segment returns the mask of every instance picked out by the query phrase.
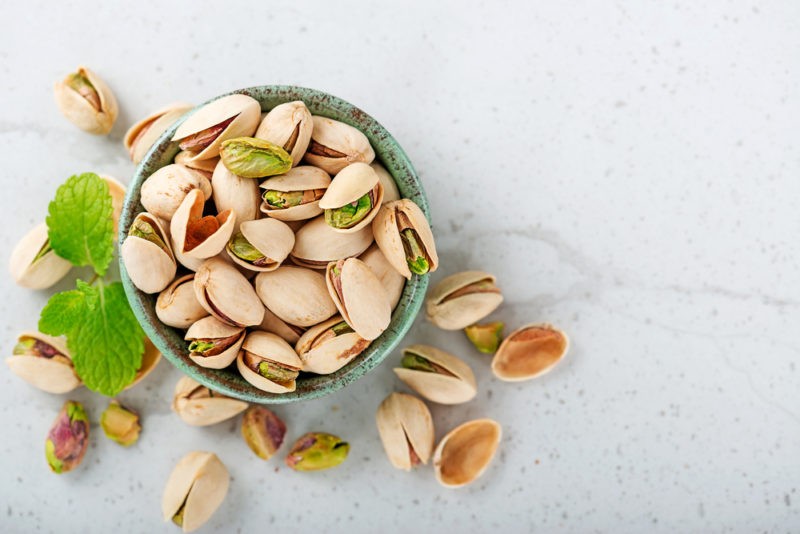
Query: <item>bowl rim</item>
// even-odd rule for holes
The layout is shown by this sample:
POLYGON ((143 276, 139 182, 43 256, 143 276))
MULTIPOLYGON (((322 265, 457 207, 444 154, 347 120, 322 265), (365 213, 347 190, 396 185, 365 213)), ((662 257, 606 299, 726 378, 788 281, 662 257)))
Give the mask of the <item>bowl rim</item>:
MULTIPOLYGON (((429 281, 429 276, 412 275, 411 280, 407 280, 400 300, 393 311, 390 325, 362 354, 334 373, 327 375, 312 375, 298 380, 298 385, 312 383, 311 388, 278 395, 259 390, 239 377, 232 376, 222 379, 221 370, 203 368, 194 363, 184 354, 178 354, 162 330, 169 329, 176 333, 180 331, 161 323, 155 316, 153 307, 158 294, 148 295, 134 286, 119 255, 120 276, 130 305, 145 333, 168 361, 186 375, 203 385, 230 397, 258 404, 282 404, 317 398, 338 391, 374 369, 392 352, 411 327, 422 306, 429 281), (237 383, 242 381, 241 390, 232 388, 229 384, 231 380, 237 383)), ((289 85, 261 85, 240 89, 219 95, 189 110, 159 136, 136 167, 127 188, 119 224, 119 243, 123 243, 132 220, 145 209, 140 202, 140 188, 145 179, 158 169, 171 163, 179 148, 171 139, 178 127, 190 116, 208 103, 232 94, 245 94, 258 100, 262 107, 262 113, 281 103, 302 100, 313 114, 328 117, 354 126, 367 136, 376 153, 375 161, 382 163, 395 181, 403 198, 411 197, 430 220, 429 205, 421 181, 408 156, 393 136, 373 117, 343 99, 315 89, 289 85), (396 174, 402 171, 408 181, 408 186, 396 174), (276 101, 270 106, 264 102, 268 97, 276 101), (391 164, 380 156, 391 157, 391 164), (326 106, 320 112, 318 106, 326 106)))

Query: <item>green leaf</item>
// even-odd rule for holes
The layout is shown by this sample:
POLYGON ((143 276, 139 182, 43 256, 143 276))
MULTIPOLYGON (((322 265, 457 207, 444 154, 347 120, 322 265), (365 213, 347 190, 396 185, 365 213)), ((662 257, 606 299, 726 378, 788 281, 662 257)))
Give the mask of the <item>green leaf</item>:
POLYGON ((82 323, 86 314, 86 302, 84 294, 80 291, 76 290, 71 290, 53 295, 47 303, 41 313, 38 328, 40 332, 53 336, 68 335, 72 332, 75 326, 82 323))
POLYGON ((47 221, 50 244, 57 255, 69 261, 76 266, 91 265, 99 276, 103 276, 113 256, 113 235, 112 202, 107 183, 94 173, 85 173, 71 177, 57 190, 55 198, 49 205, 49 214, 47 221))

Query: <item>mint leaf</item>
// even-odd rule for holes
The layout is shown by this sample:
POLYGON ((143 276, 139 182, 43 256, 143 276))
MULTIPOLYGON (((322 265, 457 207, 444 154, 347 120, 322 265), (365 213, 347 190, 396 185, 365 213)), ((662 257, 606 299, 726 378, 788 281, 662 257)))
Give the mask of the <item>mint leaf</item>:
POLYGON ((50 244, 57 255, 69 261, 76 266, 91 265, 99 276, 103 276, 113 256, 113 235, 112 202, 107 183, 92 172, 74 175, 58 188, 55 198, 49 205, 49 215, 46 219, 50 244))
POLYGON ((86 303, 84 294, 77 290, 73 290, 56 294, 51 297, 42 311, 40 317, 38 328, 40 332, 53 336, 70 335, 76 325, 80 325, 83 321, 86 313, 86 303))

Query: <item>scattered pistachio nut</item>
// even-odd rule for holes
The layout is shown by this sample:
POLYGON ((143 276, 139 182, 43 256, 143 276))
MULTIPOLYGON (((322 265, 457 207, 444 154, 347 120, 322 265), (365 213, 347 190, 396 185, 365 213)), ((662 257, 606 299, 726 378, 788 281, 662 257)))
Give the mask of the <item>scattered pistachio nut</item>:
POLYGON ((439 263, 432 232, 425 216, 421 209, 412 201, 408 199, 403 199, 386 203, 381 207, 374 220, 372 226, 375 241, 387 259, 394 268, 407 279, 411 279, 411 273, 421 275, 433 272, 437 269, 439 263))
POLYGON ((47 225, 43 222, 32 229, 21 239, 12 252, 9 261, 9 270, 15 283, 20 286, 32 289, 46 289, 57 283, 68 273, 72 266, 70 262, 56 255, 50 245, 47 225))
POLYGON ((116 400, 112 399, 109 404, 108 408, 101 414, 100 424, 106 436, 123 446, 127 447, 135 443, 138 439, 141 428, 139 415, 135 412, 124 407, 116 400))
POLYGON ((464 330, 468 338, 479 351, 489 354, 495 353, 503 337, 503 333, 504 323, 500 322, 492 322, 483 324, 476 324, 466 327, 464 330))
POLYGON ((304 156, 306 162, 322 169, 333 176, 349 165, 357 162, 370 163, 375 159, 375 154, 366 136, 359 130, 342 122, 318 116, 312 116, 313 126, 310 142, 304 156))
POLYGON ((435 438, 433 421, 429 410, 423 401, 411 395, 399 393, 391 393, 379 406, 376 417, 380 437, 385 451, 390 461, 394 467, 408 471, 413 467, 427 463, 433 451, 435 438))
POLYGON ((485 418, 465 422, 447 433, 438 444, 433 455, 434 470, 437 481, 442 485, 449 488, 456 488, 469 484, 481 476, 489 465, 495 454, 502 435, 501 426, 495 420, 485 418))
POLYGON ((282 420, 264 406, 251 406, 243 413, 242 424, 242 433, 244 440, 252 451, 260 458, 267 460, 274 455, 283 442, 286 432, 286 426, 282 420))
POLYGON ((183 532, 193 531, 206 522, 220 506, 226 496, 230 482, 230 476, 224 465, 214 453, 201 451, 193 451, 184 456, 174 468, 167 482, 162 499, 162 513, 165 521, 171 521, 182 528, 183 532))
POLYGON ((273 271, 259 273, 255 279, 255 288, 258 295, 265 306, 277 316, 288 324, 303 327, 313 326, 333 316, 337 311, 336 306, 329 295, 324 276, 318 272, 309 269, 293 266, 282 266, 273 271))
POLYGON ((196 189, 202 191, 203 201, 209 200, 212 193, 212 187, 208 177, 204 173, 180 164, 171 164, 160 168, 152 174, 143 182, 140 192, 140 200, 145 209, 153 215, 167 222, 171 221, 174 215, 183 202, 189 192, 196 189))
POLYGON ((512 382, 528 380, 538 377, 552 370, 567 352, 569 345, 569 340, 565 333, 548 324, 543 323, 524 326, 510 334, 500 345, 492 361, 491 367, 494 374, 501 380, 512 382))
POLYGON ((230 210, 223 211, 215 215, 203 216, 204 205, 205 201, 204 195, 199 189, 192 189, 186 196, 174 214, 170 224, 170 233, 175 246, 181 253, 194 258, 210 258, 220 253, 224 248, 232 233, 236 223, 236 213, 230 210))
POLYGON ((360 255, 368 248, 373 241, 372 230, 368 226, 354 233, 341 233, 328 226, 324 218, 320 216, 311 220, 296 232, 294 247, 290 255, 293 262, 297 265, 314 269, 326 269, 328 263, 360 255))
POLYGON ((143 212, 136 216, 129 229, 128 234, 120 248, 121 257, 128 275, 135 286, 146 293, 156 293, 165 289, 175 277, 177 265, 168 236, 158 219, 149 213, 143 212))
POLYGON ((196 382, 188 376, 184 376, 177 383, 174 391, 172 408, 185 423, 195 426, 205 426, 212 425, 236 416, 247 408, 248 403, 219 394, 196 382))
POLYGON ((296 386, 295 381, 302 367, 302 362, 291 346, 282 338, 272 333, 260 331, 254 331, 248 334, 236 359, 237 367, 244 379, 257 388, 271 393, 280 394, 294 391, 296 386))
POLYGON ((70 74, 63 80, 55 84, 54 93, 56 102, 60 110, 68 120, 81 129, 91 134, 104 135, 110 132, 118 114, 118 107, 115 97, 107 85, 89 69, 81 65, 76 72, 70 74))
POLYGON ((206 260, 198 268, 193 281, 195 294, 201 305, 212 315, 221 321, 232 326, 242 327, 259 325, 263 319, 264 313, 264 307, 250 282, 229 262, 219 257, 215 257, 206 260))
POLYGON ((207 316, 192 324, 187 331, 184 339, 189 342, 188 349, 190 359, 202 367, 216 369, 221 369, 227 367, 234 361, 245 338, 245 328, 232 326, 218 320, 212 316, 207 316))
POLYGON ((123 139, 123 143, 130 156, 132 163, 138 164, 156 141, 175 121, 187 112, 192 109, 193 105, 183 102, 169 104, 153 112, 131 126, 125 134, 123 139))
POLYGON ((224 141, 220 147, 220 159, 227 169, 234 174, 246 178, 260 178, 282 174, 292 168, 292 157, 281 147, 268 141, 251 137, 239 137, 224 141))
POLYGON ((262 219, 247 221, 241 224, 239 231, 232 236, 226 247, 226 252, 235 263, 249 270, 259 272, 267 272, 276 270, 286 258, 294 247, 295 237, 288 225, 276 219, 266 218, 262 219))
POLYGON ((377 214, 383 200, 384 189, 375 171, 367 163, 353 163, 339 172, 333 179, 319 202, 319 207, 323 209, 326 223, 336 231, 344 233, 352 233, 367 227, 377 214))
POLYGON ((299 339, 295 345, 295 349, 303 364, 302 371, 320 374, 330 374, 340 369, 358 356, 370 345, 370 341, 359 336, 341 316, 338 315, 308 329, 299 339))
POLYGON ((255 137, 276 144, 289 153, 292 159, 292 165, 296 166, 302 159, 310 142, 313 123, 312 116, 303 101, 295 101, 277 105, 265 115, 255 133, 255 137))
POLYGON ((172 283, 159 294, 155 307, 156 314, 160 321, 169 326, 177 328, 187 328, 209 314, 197 299, 193 288, 194 274, 188 274, 175 279, 172 283))
POLYGON ((342 463, 346 458, 350 448, 349 443, 343 441, 339 438, 330 434, 319 432, 312 432, 304 435, 295 442, 285 461, 288 466, 297 471, 317 471, 332 468, 342 463))
POLYGON ((72 470, 80 464, 87 450, 89 437, 89 422, 82 405, 76 401, 66 401, 48 433, 46 441, 46 459, 51 470, 58 474, 65 473, 72 470))
POLYGON ((13 350, 13 355, 6 359, 6 363, 15 374, 33 386, 44 391, 57 394, 69 392, 82 385, 82 381, 75 372, 71 357, 64 339, 53 337, 34 331, 26 331, 19 335, 16 345, 13 350))
POLYGON ((226 168, 222 161, 219 161, 212 174, 214 204, 218 214, 229 210, 235 213, 236 217, 233 232, 237 232, 244 222, 259 219, 260 192, 257 181, 249 178, 245 178, 235 175, 226 168))
POLYGON ((382 283, 363 261, 355 258, 349 258, 335 262, 331 262, 326 270, 326 282, 329 294, 342 317, 353 329, 360 336, 367 340, 374 340, 387 328, 391 320, 391 307, 389 297, 382 283))
POLYGON ((402 349, 402 356, 401 367, 393 369, 397 376, 412 389, 428 400, 442 404, 459 404, 473 399, 478 392, 474 375, 471 369, 466 363, 454 356, 431 346, 421 345, 413 345, 402 349))
POLYGON ((503 300, 500 290, 495 284, 495 276, 482 271, 465 271, 448 276, 435 285, 430 291, 426 303, 426 316, 428 320, 440 328, 447 330, 455 330, 462 329, 479 321, 484 318, 497 308, 503 300))
POLYGON ((310 219, 322 213, 319 203, 331 182, 330 176, 323 170, 312 166, 302 165, 291 169, 284 174, 269 178, 260 184, 260 188, 264 190, 261 197, 260 211, 272 218, 285 221, 290 221, 310 219))

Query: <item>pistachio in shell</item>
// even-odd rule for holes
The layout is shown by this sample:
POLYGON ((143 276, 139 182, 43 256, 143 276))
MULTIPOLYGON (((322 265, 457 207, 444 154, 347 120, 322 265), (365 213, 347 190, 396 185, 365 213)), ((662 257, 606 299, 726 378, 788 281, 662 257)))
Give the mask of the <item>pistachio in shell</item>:
POLYGON ((323 169, 333 176, 349 165, 357 162, 370 163, 375 159, 375 154, 366 136, 359 130, 342 122, 318 116, 312 116, 313 126, 310 142, 304 156, 305 162, 323 169))
POLYGON ((174 390, 172 408, 185 423, 195 426, 205 426, 212 425, 236 416, 247 408, 247 403, 215 392, 207 387, 200 384, 187 376, 183 376, 178 382, 174 390))
POLYGON ((441 440, 434 451, 433 458, 434 470, 437 481, 442 485, 449 488, 456 488, 464 486, 474 481, 482 475, 493 459, 502 436, 502 429, 499 423, 491 419, 485 418, 465 422, 447 433, 441 440))
POLYGON ((315 217, 324 211, 319 206, 319 202, 330 183, 330 176, 324 171, 313 166, 303 165, 291 169, 284 174, 267 179, 260 186, 263 191, 260 211, 273 218, 285 221, 303 220, 315 217))
POLYGON ((226 247, 226 252, 235 263, 249 270, 260 272, 274 271, 279 267, 294 246, 295 236, 291 229, 284 223, 276 219, 266 218, 243 222, 239 232, 234 233, 226 247))
POLYGON ((68 273, 72 266, 70 262, 56 255, 50 245, 46 223, 41 223, 29 231, 19 242, 12 251, 9 261, 9 270, 15 283, 20 286, 32 289, 47 289, 59 281, 68 273))
POLYGON ((380 163, 374 160, 370 165, 377 175, 384 189, 384 195, 382 203, 384 203, 402 199, 394 179, 385 167, 380 163))
POLYGON ((313 269, 326 269, 329 262, 358 256, 368 248, 373 240, 372 230, 368 227, 352 233, 341 233, 328 226, 323 217, 318 217, 311 220, 296 232, 294 247, 290 255, 295 264, 313 269))
POLYGON ((132 162, 137 165, 159 137, 179 118, 191 109, 193 105, 183 102, 169 104, 158 109, 137 122, 128 129, 123 138, 123 143, 130 156, 132 162))
POLYGON ((229 262, 219 257, 208 258, 197 270, 193 284, 196 298, 207 311, 219 320, 232 326, 242 327, 259 325, 263 319, 264 313, 264 307, 250 282, 229 262))
POLYGON ((408 471, 413 467, 427 463, 433 451, 435 438, 433 421, 430 411, 423 401, 411 395, 400 393, 391 393, 379 406, 376 417, 380 437, 385 451, 390 461, 394 467, 408 471))
POLYGON ((89 422, 82 405, 76 401, 66 401, 49 431, 47 436, 45 450, 47 462, 51 470, 58 474, 65 473, 72 470, 80 464, 88 447, 89 433, 89 422))
POLYGON ((156 315, 162 323, 172 327, 185 329, 209 314, 196 298, 193 286, 194 274, 188 274, 175 279, 172 283, 159 294, 155 307, 156 315))
POLYGON ((259 389, 272 393, 280 394, 294 391, 296 386, 295 381, 302 367, 302 362, 289 344, 279 336, 268 332, 258 331, 252 331, 246 338, 237 358, 237 367, 244 379, 259 389))
POLYGON ((331 317, 336 313, 337 309, 329 294, 324 277, 320 272, 300 267, 284 265, 273 271, 259 273, 255 280, 255 288, 258 296, 266 307, 282 320, 291 325, 302 327, 307 327, 315 325, 331 317))
POLYGON ((220 147, 220 160, 231 173, 246 178, 259 178, 283 174, 292 168, 292 157, 281 147, 268 141, 251 137, 241 137, 225 140, 220 147))
POLYGON ((265 406, 249 406, 243 415, 241 429, 244 440, 253 453, 267 461, 280 447, 283 442, 286 432, 286 426, 282 420, 265 406))
POLYGON ((181 253, 194 258, 209 258, 218 254, 223 250, 233 231, 236 221, 236 213, 230 210, 223 211, 215 215, 203 216, 205 199, 201 190, 193 189, 186 196, 173 216, 170 227, 171 236, 176 247, 181 253))
POLYGON ((224 465, 215 454, 203 451, 193 451, 184 456, 174 468, 167 482, 162 499, 162 514, 165 521, 171 521, 182 528, 183 532, 190 532, 200 527, 214 514, 224 500, 230 484, 230 476, 224 465))
POLYGON ((196 189, 201 191, 204 202, 211 197, 212 189, 209 179, 204 173, 179 164, 171 164, 160 168, 152 174, 143 182, 140 192, 140 201, 147 211, 165 221, 171 221, 175 213, 181 205, 189 192, 196 189))
POLYGON ((354 163, 346 167, 335 176, 319 203, 319 207, 323 209, 326 223, 336 231, 347 233, 355 232, 367 227, 377 214, 383 200, 383 187, 374 170, 368 165, 364 163, 354 163))
POLYGON ((382 283, 389 297, 391 309, 394 309, 401 298, 405 285, 406 279, 392 267, 378 246, 374 244, 357 258, 365 263, 382 283))
POLYGON ((64 339, 53 337, 35 331, 26 331, 19 335, 16 345, 13 350, 13 355, 5 360, 9 368, 18 376, 35 387, 47 392, 57 394, 69 392, 82 385, 82 381, 75 372, 71 357, 64 339))
POLYGON ((219 157, 217 156, 212 158, 200 160, 196 159, 199 153, 187 150, 181 150, 174 157, 173 162, 203 173, 206 178, 210 180, 212 179, 212 174, 219 162, 219 157))
POLYGON ((355 258, 330 263, 326 271, 326 282, 330 296, 344 320, 362 337, 370 341, 376 339, 388 326, 391 320, 391 308, 388 294, 380 281, 364 262, 355 258))
POLYGON ((135 286, 145 293, 156 293, 165 289, 175 277, 177 266, 168 235, 164 230, 159 220, 147 212, 143 212, 136 216, 128 230, 128 234, 120 248, 120 254, 128 275, 135 286))
POLYGON ((277 316, 272 311, 265 307, 264 317, 261 323, 257 328, 259 330, 274 333, 291 344, 295 344, 304 333, 304 329, 300 327, 287 323, 277 316))
POLYGON ((139 415, 135 412, 124 407, 116 400, 112 399, 108 407, 101 415, 100 424, 106 437, 115 441, 125 447, 132 445, 137 441, 141 428, 139 415))
POLYGON ((227 367, 234 361, 245 338, 245 329, 241 327, 235 327, 224 323, 212 316, 208 316, 199 320, 190 326, 186 333, 184 338, 188 343, 189 358, 202 367, 216 369, 221 369, 227 367))
POLYGON ((338 437, 330 434, 319 432, 312 432, 304 435, 295 442, 285 461, 288 466, 297 471, 315 471, 329 469, 341 464, 346 458, 350 448, 349 443, 345 442, 338 437))
POLYGON ((397 201, 387 202, 380 209, 373 222, 372 227, 375 240, 387 259, 398 272, 408 279, 412 278, 410 273, 421 275, 433 272, 437 269, 439 263, 433 236, 426 217, 420 208, 412 201, 408 199, 402 199, 397 201))
POLYGON ((357 334, 339 315, 310 328, 300 337, 295 346, 296 351, 303 363, 303 371, 319 374, 330 374, 343 367, 364 351, 371 343, 357 334))
POLYGON ((115 97, 107 85, 89 69, 84 66, 80 66, 77 71, 68 75, 61 81, 55 84, 54 93, 56 102, 60 110, 68 120, 87 133, 98 135, 104 135, 110 132, 118 114, 118 107, 115 97))
POLYGON ((475 397, 477 390, 474 374, 468 365, 457 357, 436 348, 425 345, 413 345, 402 349, 401 367, 393 369, 397 376, 412 389, 426 399, 441 404, 458 404, 467 402, 475 397))
POLYGON ((565 333, 546 323, 527 325, 511 333, 500 345, 492 361, 491 368, 496 377, 504 381, 515 382, 533 379, 550 371, 567 353, 569 346, 569 340, 565 333))
POLYGON ((495 277, 488 273, 476 270, 457 273, 449 276, 437 283, 429 292, 426 304, 426 316, 428 320, 440 328, 447 330, 456 330, 465 328, 483 319, 498 307, 503 300, 502 293, 495 283, 495 277))
POLYGON ((466 327, 464 330, 468 338, 479 351, 489 354, 494 354, 497 350, 503 337, 503 333, 504 323, 500 322, 491 322, 483 324, 476 324, 466 327))
POLYGON ((312 116, 302 100, 280 104, 268 112, 264 117, 255 133, 255 137, 275 144, 283 148, 292 158, 292 165, 296 166, 302 159, 310 142, 313 125, 312 116))
POLYGON ((238 231, 243 222, 259 219, 260 192, 257 181, 235 175, 226 168, 222 161, 219 161, 214 170, 212 178, 213 184, 213 199, 218 214, 228 210, 236 213, 236 219, 233 231, 234 233, 238 231))

